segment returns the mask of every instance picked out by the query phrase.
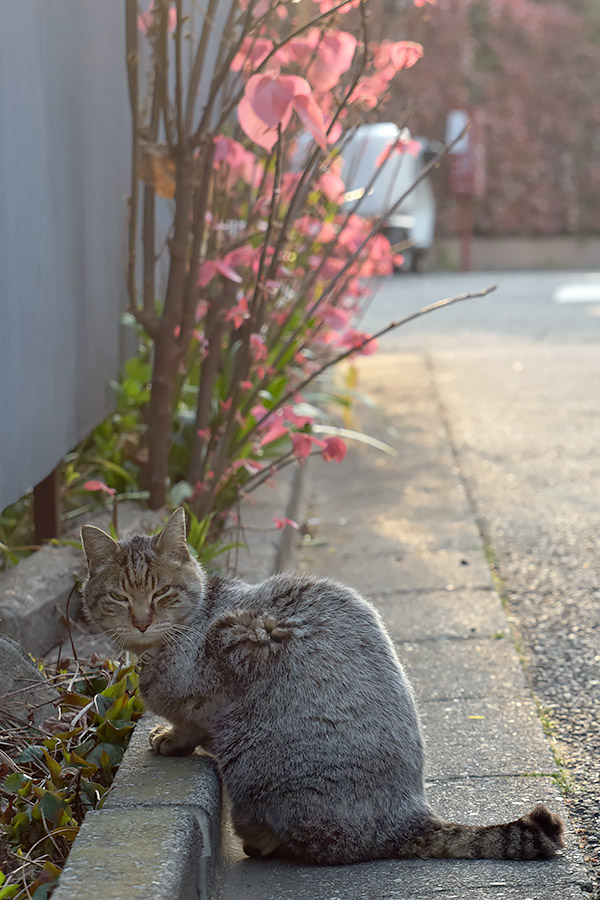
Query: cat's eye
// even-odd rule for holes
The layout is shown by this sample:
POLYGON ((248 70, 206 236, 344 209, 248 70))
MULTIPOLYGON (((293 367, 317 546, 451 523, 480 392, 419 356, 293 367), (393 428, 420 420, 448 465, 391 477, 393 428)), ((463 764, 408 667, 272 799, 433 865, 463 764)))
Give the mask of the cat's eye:
POLYGON ((110 599, 118 603, 129 603, 129 598, 123 594, 110 593, 109 595, 110 599))
POLYGON ((151 601, 153 603, 157 602, 165 598, 170 595, 172 591, 172 586, 168 585, 156 591, 152 594, 151 601))

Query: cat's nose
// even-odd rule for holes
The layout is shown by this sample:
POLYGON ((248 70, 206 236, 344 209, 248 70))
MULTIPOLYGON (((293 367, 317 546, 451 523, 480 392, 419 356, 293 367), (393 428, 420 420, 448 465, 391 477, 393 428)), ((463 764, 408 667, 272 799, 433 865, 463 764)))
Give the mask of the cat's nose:
POLYGON ((135 628, 141 632, 145 632, 151 623, 151 619, 139 621, 134 619, 132 621, 135 628))

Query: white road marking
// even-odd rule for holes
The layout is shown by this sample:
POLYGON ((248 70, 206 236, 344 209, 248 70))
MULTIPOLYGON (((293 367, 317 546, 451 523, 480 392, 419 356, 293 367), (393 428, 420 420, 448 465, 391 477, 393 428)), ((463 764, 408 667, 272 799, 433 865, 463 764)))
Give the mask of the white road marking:
POLYGON ((596 283, 579 283, 561 286, 554 291, 553 298, 556 303, 596 303, 600 301, 600 282, 596 283))

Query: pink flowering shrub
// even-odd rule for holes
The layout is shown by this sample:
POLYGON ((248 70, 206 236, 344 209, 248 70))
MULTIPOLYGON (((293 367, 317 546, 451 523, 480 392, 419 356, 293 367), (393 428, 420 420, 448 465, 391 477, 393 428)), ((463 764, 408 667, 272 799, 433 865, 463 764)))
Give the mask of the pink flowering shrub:
MULTIPOLYGON (((372 277, 389 275, 398 259, 375 223, 360 216, 360 199, 346 204, 339 152, 348 136, 375 108, 379 120, 393 81, 422 57, 422 46, 409 40, 369 40, 367 0, 292 4, 271 0, 236 0, 230 14, 214 28, 185 14, 185 3, 157 0, 142 10, 135 0, 127 0, 128 71, 134 135, 128 283, 130 311, 151 340, 153 374, 140 455, 152 507, 164 505, 170 486, 177 485, 198 517, 213 516, 217 525, 234 503, 290 462, 318 454, 326 461, 342 462, 347 448, 339 435, 318 439, 310 430, 317 413, 308 393, 310 383, 336 357, 372 352, 376 345, 357 325, 372 277), (172 219, 167 235, 161 235, 156 227, 167 211, 172 219), (218 41, 216 65, 206 48, 218 41)), ((387 153, 413 152, 410 142, 398 141, 387 153)))

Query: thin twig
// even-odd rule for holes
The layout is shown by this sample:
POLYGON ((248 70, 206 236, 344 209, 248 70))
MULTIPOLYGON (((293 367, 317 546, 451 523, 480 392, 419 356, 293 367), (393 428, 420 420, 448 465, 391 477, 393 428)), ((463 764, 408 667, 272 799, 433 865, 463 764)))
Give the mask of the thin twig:
POLYGON ((71 599, 76 588, 76 585, 74 584, 70 591, 67 599, 65 612, 66 622, 66 626, 72 650, 75 661, 78 666, 79 662, 77 652, 74 643, 71 628, 69 611, 71 599))
MULTIPOLYGON (((200 81, 205 60, 206 50, 210 30, 215 16, 218 0, 210 0, 208 8, 204 15, 204 19, 200 39, 198 43, 191 72, 189 78, 187 104, 185 116, 185 124, 186 134, 190 134, 192 127, 194 110, 200 81)), ((235 0, 232 0, 232 11, 236 5, 235 0)))
POLYGON ((393 330, 435 310, 469 299, 481 298, 495 291, 497 286, 493 285, 482 290, 474 292, 469 292, 443 299, 418 310, 401 319, 393 321, 379 331, 367 337, 360 343, 325 363, 315 372, 308 376, 295 387, 287 392, 255 424, 244 436, 244 443, 248 440, 249 436, 276 411, 327 369, 339 363, 348 357, 361 351, 366 346, 373 341, 393 330))
POLYGON ((182 55, 182 21, 183 17, 182 0, 175 0, 176 4, 175 49, 175 96, 176 112, 177 134, 177 141, 180 152, 184 150, 186 131, 184 131, 183 110, 183 98, 182 100, 183 88, 182 55))

